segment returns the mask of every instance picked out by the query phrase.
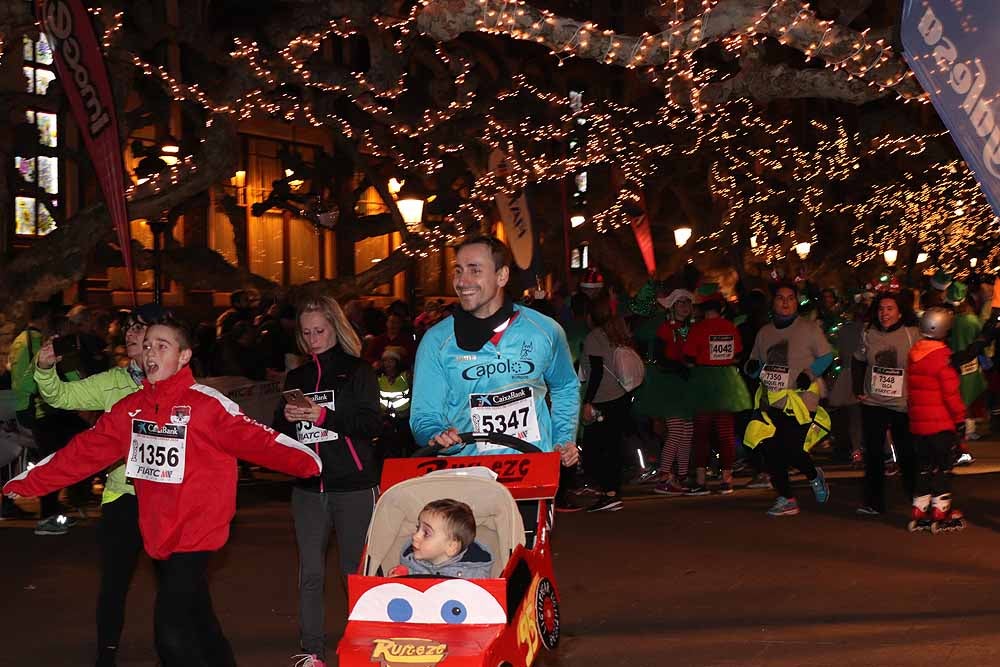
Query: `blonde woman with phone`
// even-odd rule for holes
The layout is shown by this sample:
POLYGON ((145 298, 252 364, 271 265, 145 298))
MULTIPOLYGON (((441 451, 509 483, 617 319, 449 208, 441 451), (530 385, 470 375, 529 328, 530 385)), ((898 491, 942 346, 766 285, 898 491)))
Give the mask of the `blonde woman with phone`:
POLYGON ((361 343, 338 303, 330 296, 316 296, 299 305, 295 339, 308 360, 287 374, 282 401, 274 420, 274 428, 313 449, 323 462, 323 476, 298 481, 292 493, 292 507, 299 553, 299 580, 300 664, 304 667, 325 667, 325 563, 331 528, 336 532, 341 576, 357 571, 369 523, 378 494, 373 438, 379 434, 382 422, 377 381, 373 368, 360 358, 361 343))

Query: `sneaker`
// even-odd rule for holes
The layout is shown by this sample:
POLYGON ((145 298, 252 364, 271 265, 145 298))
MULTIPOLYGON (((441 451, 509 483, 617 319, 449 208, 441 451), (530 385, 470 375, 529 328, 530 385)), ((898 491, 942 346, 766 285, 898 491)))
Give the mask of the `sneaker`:
POLYGON ((830 493, 829 488, 825 480, 825 476, 821 468, 816 468, 817 475, 814 479, 810 481, 817 502, 821 503, 825 503, 829 498, 830 493))
POLYGON ((687 496, 701 496, 710 494, 710 490, 704 485, 698 485, 696 484, 686 488, 684 494, 687 496))
POLYGON ((768 473, 759 473, 755 475, 747 485, 746 488, 753 489, 772 488, 768 473))
POLYGON ((731 484, 725 482, 721 482, 717 489, 717 493, 724 495, 728 495, 733 493, 733 488, 731 484))
POLYGON ((672 480, 659 482, 653 489, 654 493, 667 496, 680 496, 684 495, 686 491, 685 487, 678 484, 672 480))
POLYGON ((734 475, 741 475, 748 470, 750 466, 748 462, 744 460, 740 460, 735 462, 734 466, 732 471, 734 475))
POLYGON ((982 437, 982 435, 977 432, 971 432, 973 433, 968 433, 966 436, 967 440, 975 441, 979 441, 982 437))
POLYGON ((877 516, 881 514, 881 512, 873 507, 868 505, 863 505, 863 506, 856 508, 856 515, 867 516, 877 516))
POLYGON ((893 461, 889 460, 884 463, 884 468, 885 476, 889 477, 894 476, 898 473, 899 469, 897 464, 893 461))
POLYGON ((560 500, 555 503, 555 511, 562 513, 568 513, 581 511, 584 508, 574 504, 568 501, 560 500))
POLYGON ((607 511, 612 512, 621 510, 623 505, 622 501, 617 495, 613 496, 605 495, 593 505, 587 509, 587 512, 600 512, 607 511))
POLYGON ((292 656, 292 659, 298 659, 298 661, 294 663, 293 667, 326 667, 326 662, 322 660, 315 654, 301 654, 292 656))
POLYGON ((955 461, 954 466, 968 466, 972 464, 975 460, 971 454, 967 452, 963 452, 955 461))
POLYGON ((72 519, 62 514, 58 514, 38 522, 34 531, 34 535, 63 535, 68 533, 69 528, 77 523, 72 519))
POLYGON ((794 498, 788 498, 779 496, 772 507, 767 512, 768 515, 773 517, 788 516, 793 516, 799 514, 799 508, 797 502, 794 498))

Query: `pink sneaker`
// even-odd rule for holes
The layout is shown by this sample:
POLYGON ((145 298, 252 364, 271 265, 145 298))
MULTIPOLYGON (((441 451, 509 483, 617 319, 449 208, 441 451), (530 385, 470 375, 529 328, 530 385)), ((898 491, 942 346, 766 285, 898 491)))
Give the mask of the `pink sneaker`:
POLYGON ((294 663, 293 667, 327 667, 327 663, 314 654, 300 654, 292 656, 293 659, 298 659, 297 663, 294 663))

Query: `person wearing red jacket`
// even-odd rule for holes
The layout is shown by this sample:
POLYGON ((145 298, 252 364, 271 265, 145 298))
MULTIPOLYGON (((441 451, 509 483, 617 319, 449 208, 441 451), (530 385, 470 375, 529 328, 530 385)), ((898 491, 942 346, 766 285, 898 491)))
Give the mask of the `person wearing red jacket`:
POLYGON ((919 468, 909 529, 913 531, 943 523, 950 527, 962 527, 962 513, 951 507, 950 487, 947 475, 952 463, 951 451, 963 431, 966 412, 959 389, 960 385, 959 376, 951 362, 951 351, 946 342, 955 314, 949 309, 935 306, 927 309, 921 318, 919 329, 923 338, 913 345, 909 353, 907 373, 909 380, 907 397, 909 421, 919 468))
POLYGON ((155 560, 158 584, 154 615, 156 649, 163 667, 228 667, 237 663, 214 613, 206 576, 209 557, 226 543, 235 509, 237 457, 299 477, 314 477, 322 471, 320 459, 309 448, 244 416, 237 405, 211 388, 196 383, 188 366, 191 356, 190 336, 182 323, 169 318, 147 330, 143 345, 142 364, 146 377, 141 390, 121 400, 90 429, 76 436, 66 447, 4 485, 3 492, 9 496, 37 496, 85 478, 121 459, 126 461, 126 474, 136 488, 140 527, 146 552, 155 560))

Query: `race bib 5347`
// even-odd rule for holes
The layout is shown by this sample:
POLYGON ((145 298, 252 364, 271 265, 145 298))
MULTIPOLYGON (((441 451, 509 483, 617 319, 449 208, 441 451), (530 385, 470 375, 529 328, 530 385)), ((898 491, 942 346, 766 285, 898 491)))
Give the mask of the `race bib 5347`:
POLYGON ((477 433, 487 433, 498 432, 530 442, 537 442, 541 440, 532 388, 525 386, 506 391, 488 394, 470 394, 470 408, 473 431, 477 433))

